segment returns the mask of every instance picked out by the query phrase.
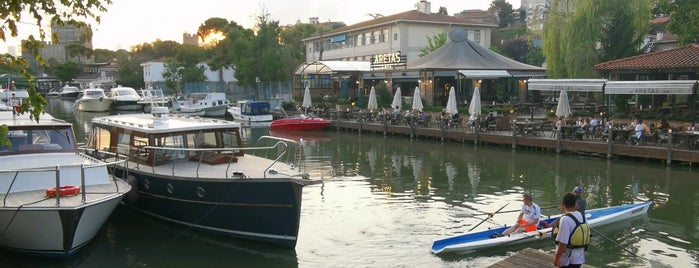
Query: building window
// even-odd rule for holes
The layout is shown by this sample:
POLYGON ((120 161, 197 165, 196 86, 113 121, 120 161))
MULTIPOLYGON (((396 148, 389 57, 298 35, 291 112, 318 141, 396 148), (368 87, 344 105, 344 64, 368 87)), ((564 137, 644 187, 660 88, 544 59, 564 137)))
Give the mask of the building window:
POLYGON ((389 30, 387 29, 383 29, 381 33, 379 42, 382 43, 386 42, 389 34, 389 30))
POLYGON ((468 39, 476 43, 479 43, 480 45, 480 30, 467 30, 468 35, 468 39))
POLYGON ((363 35, 365 34, 357 34, 356 39, 357 42, 356 43, 357 46, 361 46, 365 45, 364 42, 363 35))
POLYGON ((393 38, 394 41, 397 41, 398 39, 398 34, 396 33, 394 33, 393 38))
POLYGON ((371 33, 364 33, 364 45, 368 45, 372 44, 372 38, 373 40, 371 33))

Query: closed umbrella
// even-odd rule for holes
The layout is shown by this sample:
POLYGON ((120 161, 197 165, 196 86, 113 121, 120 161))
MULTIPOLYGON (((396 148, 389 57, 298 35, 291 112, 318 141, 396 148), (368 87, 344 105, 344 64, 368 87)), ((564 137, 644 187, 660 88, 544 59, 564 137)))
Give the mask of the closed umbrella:
POLYGON ((446 107, 446 112, 450 114, 454 114, 458 113, 454 87, 451 87, 449 94, 448 101, 446 107))
POLYGON ((556 116, 561 117, 567 117, 572 114, 572 113, 568 99, 567 93, 565 90, 561 90, 559 98, 556 112, 556 116))
POLYGON ((471 102, 469 106, 469 114, 473 116, 477 116, 481 114, 481 103, 479 89, 478 87, 475 87, 471 102))
POLYGON ((391 106, 391 108, 394 108, 394 110, 397 106, 399 110, 402 106, 402 99, 400 87, 399 86, 396 90, 391 106))
POLYGON ((420 89, 417 87, 415 87, 412 105, 412 109, 415 110, 421 111, 423 109, 423 105, 421 99, 420 89))
POLYGON ((378 106, 376 96, 375 88, 372 85, 370 92, 368 104, 367 108, 372 111, 378 109, 378 106))
POLYGON ((302 104, 302 107, 307 108, 308 108, 312 107, 312 103, 310 93, 309 87, 306 87, 305 89, 304 96, 302 104))

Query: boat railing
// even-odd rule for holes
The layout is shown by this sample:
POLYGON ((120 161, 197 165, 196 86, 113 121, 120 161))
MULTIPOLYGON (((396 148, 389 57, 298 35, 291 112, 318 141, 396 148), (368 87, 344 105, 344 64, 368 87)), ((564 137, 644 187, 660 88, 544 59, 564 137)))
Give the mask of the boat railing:
MULTIPOLYGON (((61 198, 66 198, 60 195, 60 191, 61 187, 65 186, 61 180, 61 170, 76 167, 80 167, 80 191, 82 203, 86 203, 86 192, 85 171, 89 169, 101 168, 104 167, 108 168, 115 165, 126 162, 126 157, 115 155, 116 161, 106 162, 98 160, 90 156, 80 153, 79 156, 96 161, 95 164, 65 165, 56 165, 52 167, 25 169, 16 169, 0 170, 0 178, 12 178, 10 181, 2 201, 3 207, 7 205, 7 199, 11 194, 14 185, 21 174, 34 173, 53 173, 55 184, 56 193, 54 196, 56 202, 55 206, 60 206, 61 202, 61 198)), ((116 192, 120 192, 116 177, 111 181, 115 184, 116 192)))
MULTIPOLYGON (((270 136, 264 136, 257 140, 271 140, 276 143, 268 146, 250 147, 196 148, 166 147, 148 146, 139 147, 135 151, 136 156, 147 152, 153 156, 148 159, 152 172, 156 173, 156 166, 166 163, 171 164, 170 172, 174 177, 178 157, 169 157, 176 154, 189 155, 194 155, 197 163, 198 163, 195 172, 198 178, 202 164, 226 164, 225 178, 229 178, 229 174, 235 175, 236 173, 229 173, 232 165, 237 159, 235 156, 244 152, 251 155, 258 156, 272 160, 272 162, 264 169, 264 178, 268 174, 274 165, 278 163, 285 157, 287 157, 287 163, 294 168, 299 167, 298 162, 299 158, 297 156, 300 149, 295 150, 293 155, 288 153, 291 144, 298 145, 296 141, 270 136), (212 151, 217 156, 215 160, 207 159, 212 154, 205 154, 212 151), (271 157, 269 153, 275 153, 271 157), (167 152, 162 154, 158 152, 167 152), (292 155, 295 158, 291 159, 292 155)), ((135 160, 137 167, 140 167, 140 163, 135 160)))

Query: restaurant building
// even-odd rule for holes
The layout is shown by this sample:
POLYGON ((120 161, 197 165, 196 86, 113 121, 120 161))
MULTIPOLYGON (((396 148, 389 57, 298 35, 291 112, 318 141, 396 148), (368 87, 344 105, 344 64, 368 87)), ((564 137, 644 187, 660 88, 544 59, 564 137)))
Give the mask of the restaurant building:
MULTIPOLYGON (((399 86, 404 96, 412 94, 412 90, 422 82, 419 71, 407 69, 408 63, 419 58, 420 50, 428 46, 428 39, 442 33, 446 33, 453 29, 463 29, 470 41, 488 48, 491 44, 491 32, 498 26, 485 21, 434 13, 431 12, 431 3, 423 0, 418 2, 416 9, 396 14, 385 16, 325 32, 303 40, 306 45, 306 62, 296 70, 296 83, 297 95, 301 95, 303 88, 309 87, 313 96, 330 94, 338 97, 355 99, 367 95, 371 87, 383 83, 393 91, 399 86)), ((433 102, 427 99, 428 104, 433 102)))

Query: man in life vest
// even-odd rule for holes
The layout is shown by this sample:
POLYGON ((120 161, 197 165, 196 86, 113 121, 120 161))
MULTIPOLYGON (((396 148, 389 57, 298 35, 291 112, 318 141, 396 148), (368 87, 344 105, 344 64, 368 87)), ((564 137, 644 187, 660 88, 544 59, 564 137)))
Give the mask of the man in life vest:
POLYGON ((567 267, 576 268, 585 263, 585 251, 586 247, 589 243, 590 237, 590 230, 582 214, 576 210, 576 196, 572 193, 564 193, 562 200, 562 204, 566 213, 560 217, 558 232, 555 240, 557 244, 554 256, 553 264, 557 267, 567 267))
POLYGON ((523 203, 521 211, 517 218, 517 222, 512 226, 506 230, 501 234, 494 233, 494 237, 504 236, 508 235, 516 231, 519 232, 525 231, 526 232, 536 231, 539 221, 541 217, 541 210, 539 206, 533 202, 532 196, 528 194, 523 194, 523 203))

